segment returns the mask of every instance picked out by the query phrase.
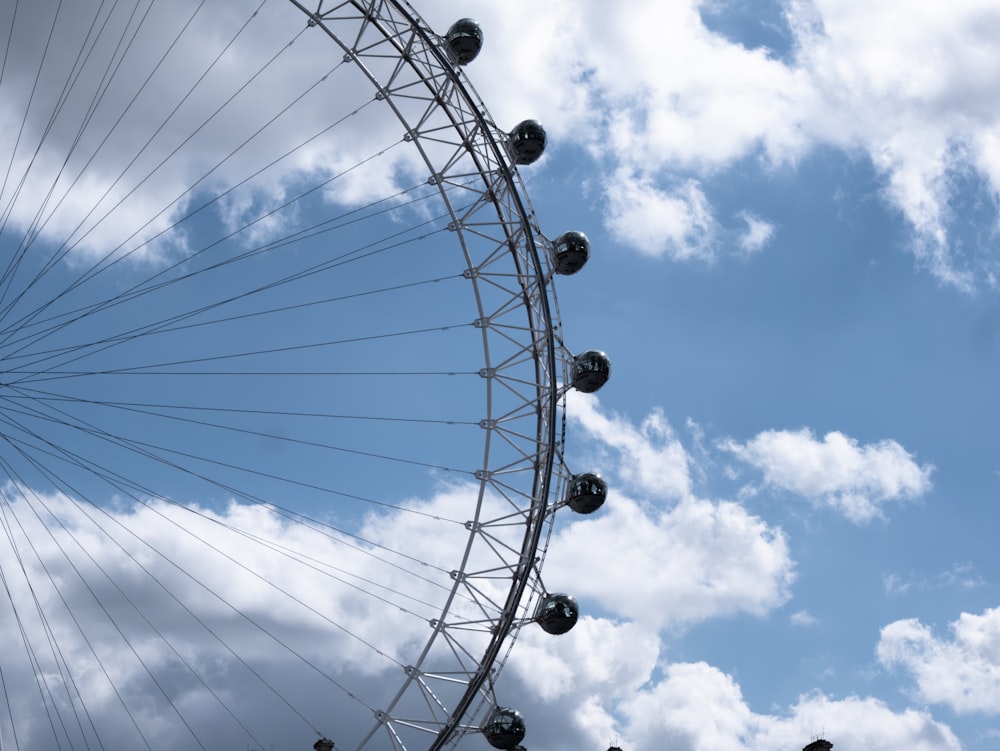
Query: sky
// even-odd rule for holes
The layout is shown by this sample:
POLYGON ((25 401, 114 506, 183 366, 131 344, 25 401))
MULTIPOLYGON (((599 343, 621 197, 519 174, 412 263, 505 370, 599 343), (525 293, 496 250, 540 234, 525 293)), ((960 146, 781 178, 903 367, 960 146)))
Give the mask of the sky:
MULTIPOLYGON (((485 48, 464 71, 501 130, 532 117, 549 133, 543 159, 518 169, 543 232, 586 231, 593 257, 578 275, 554 279, 567 348, 605 350, 613 377, 597 395, 567 394, 565 458, 573 471, 599 471, 611 488, 606 505, 590 517, 557 512, 542 573, 546 586, 579 599, 581 622, 561 638, 523 627, 496 686, 497 698, 525 715, 527 749, 791 751, 822 735, 839 750, 987 751, 1000 745, 1000 590, 995 532, 1000 521, 996 383, 1000 374, 1000 56, 997 0, 782 0, 466 1, 422 0, 416 10, 439 33, 461 15, 479 20, 485 48)), ((453 239, 435 213, 420 164, 391 117, 328 41, 305 35, 301 14, 286 1, 209 3, 150 9, 146 2, 60 9, 47 2, 0 10, 6 37, 0 87, 0 253, 26 260, 3 278, 3 358, 12 374, 57 356, 59 378, 3 384, 3 693, 0 734, 4 748, 73 748, 139 732, 149 748, 306 748, 322 733, 346 749, 420 645, 427 615, 451 569, 475 488, 464 473, 483 451, 477 411, 476 338, 460 325, 473 317, 453 239), (119 29, 139 30, 106 88, 96 60, 119 29), (324 221, 339 227, 275 252, 240 254, 324 221), (389 373, 410 360, 460 375, 402 381, 389 373), (296 524, 258 498, 328 522, 324 529, 296 524), (88 706, 53 731, 48 706, 88 706), (327 373, 279 381, 261 369, 327 373), (105 36, 86 36, 91 18, 110 18, 105 36), (275 128, 256 129, 303 91, 275 128), (22 628, 46 679, 34 679, 22 628), (196 124, 247 81, 203 129, 196 124), (347 259, 310 276, 317 259, 347 259), (23 317, 44 299, 52 312, 23 317), (196 361, 209 376, 182 375, 196 361)), ((458 748, 489 748, 472 734, 458 748)))

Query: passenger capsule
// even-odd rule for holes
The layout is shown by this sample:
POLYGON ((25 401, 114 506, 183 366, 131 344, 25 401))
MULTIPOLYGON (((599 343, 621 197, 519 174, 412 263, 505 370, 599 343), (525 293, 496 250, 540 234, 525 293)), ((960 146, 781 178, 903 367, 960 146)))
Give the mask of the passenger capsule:
POLYGON ((449 29, 445 38, 451 55, 457 64, 464 66, 476 58, 482 49, 483 43, 483 33, 481 27, 473 18, 462 18, 454 23, 449 29))
POLYGON ((509 751, 517 746, 524 737, 526 731, 524 722, 519 712, 513 709, 504 707, 496 707, 481 730, 489 744, 495 748, 509 751))
POLYGON ((334 743, 326 738, 322 738, 315 742, 313 746, 314 751, 333 751, 334 747, 334 743))
POLYGON ((571 480, 566 499, 568 504, 573 511, 582 514, 589 514, 599 509, 605 502, 608 490, 607 483, 596 473, 583 473, 574 476, 571 480))
POLYGON ((595 350, 588 350, 574 357, 571 369, 571 385, 579 391, 585 393, 593 393, 600 389, 609 379, 611 370, 610 361, 605 353, 595 350))
POLYGON ((522 165, 527 165, 536 161, 543 153, 546 143, 546 133, 541 124, 534 120, 525 120, 517 125, 510 133, 510 143, 513 150, 516 163, 522 165))
POLYGON ((568 231, 558 236, 553 243, 553 261, 555 273, 566 275, 576 274, 586 263, 590 254, 590 244, 585 234, 578 231, 568 231))
POLYGON ((536 612, 536 620, 545 632, 554 635, 565 634, 576 625, 579 615, 579 608, 574 598, 566 594, 549 594, 541 601, 536 612))

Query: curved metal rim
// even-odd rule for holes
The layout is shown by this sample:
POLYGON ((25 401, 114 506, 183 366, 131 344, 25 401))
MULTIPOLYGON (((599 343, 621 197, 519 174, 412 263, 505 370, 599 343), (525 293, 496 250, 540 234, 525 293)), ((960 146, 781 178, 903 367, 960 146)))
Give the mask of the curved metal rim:
MULTIPOLYGON (((517 621, 526 590, 533 581, 538 592, 539 545, 550 511, 549 497, 557 447, 558 380, 557 364, 564 353, 556 345, 553 292, 547 283, 552 276, 547 256, 539 252, 539 240, 533 232, 534 218, 523 197, 524 190, 505 144, 506 135, 496 128, 462 72, 441 47, 441 41, 406 2, 315 1, 319 6, 312 12, 299 0, 288 0, 308 17, 310 25, 321 28, 358 65, 398 118, 437 183, 466 257, 467 274, 475 289, 479 320, 489 321, 477 279, 480 270, 467 245, 462 216, 445 192, 443 174, 421 141, 419 124, 411 122, 393 98, 393 81, 382 80, 366 64, 366 51, 339 38, 325 22, 352 8, 364 26, 379 30, 385 42, 394 48, 402 65, 418 76, 474 162, 487 195, 503 227, 510 257, 515 266, 531 339, 531 356, 535 364, 534 404, 536 412, 535 456, 530 505, 524 512, 524 534, 518 559, 512 569, 512 581, 500 617, 490 625, 491 637, 474 673, 470 675, 461 697, 442 723, 429 748, 434 751, 450 743, 469 709, 485 689, 492 692, 492 668, 517 621), (399 23, 393 14, 410 26, 400 35, 399 23), (442 96, 442 88, 447 88, 449 96, 442 96)), ((450 605, 464 583, 464 571, 472 549, 481 533, 479 516, 484 497, 491 487, 490 444, 494 430, 491 424, 487 429, 475 519, 469 523, 470 530, 460 569, 453 578, 454 583, 425 647, 415 663, 408 668, 402 686, 357 748, 364 747, 379 729, 386 726, 395 746, 406 747, 393 729, 395 706, 422 676, 421 667, 438 637, 446 633, 450 605)), ((486 370, 492 370, 489 324, 482 326, 486 370)), ((493 422, 491 395, 493 373, 487 376, 487 421, 493 422)), ((399 724, 415 728, 412 719, 399 724)))

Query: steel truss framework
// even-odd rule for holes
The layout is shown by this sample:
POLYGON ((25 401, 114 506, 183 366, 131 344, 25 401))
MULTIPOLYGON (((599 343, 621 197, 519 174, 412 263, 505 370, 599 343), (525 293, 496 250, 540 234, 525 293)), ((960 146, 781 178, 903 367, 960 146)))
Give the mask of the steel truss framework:
POLYGON ((529 621, 540 596, 545 593, 539 573, 552 514, 568 479, 559 460, 563 433, 558 424, 559 405, 570 359, 561 346, 558 316, 551 284, 550 243, 539 230, 508 146, 508 135, 495 125, 438 34, 432 32, 408 4, 394 1, 305 3, 291 0, 308 18, 308 24, 337 44, 345 61, 359 66, 375 88, 375 97, 390 106, 429 170, 428 183, 438 186, 451 218, 449 227, 460 244, 478 310, 474 324, 481 332, 485 359, 480 375, 485 381, 485 444, 476 505, 466 526, 468 535, 463 557, 452 574, 453 586, 437 619, 431 621, 428 643, 406 671, 401 687, 388 705, 376 712, 375 723, 358 747, 389 742, 396 750, 427 746, 433 751, 456 743, 466 734, 477 731, 497 702, 492 684, 520 626, 529 621), (478 617, 456 616, 451 609, 458 596, 473 600, 478 617), (471 200, 458 209, 449 187, 471 200), (485 501, 500 498, 501 513, 485 501))

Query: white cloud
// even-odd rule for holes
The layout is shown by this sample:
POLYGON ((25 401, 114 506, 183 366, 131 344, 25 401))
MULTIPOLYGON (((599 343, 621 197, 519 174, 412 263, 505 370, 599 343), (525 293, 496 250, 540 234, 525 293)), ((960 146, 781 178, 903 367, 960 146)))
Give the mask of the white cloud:
POLYGON ((669 256, 675 260, 711 260, 714 256, 714 237, 716 223, 707 199, 697 182, 692 180, 671 191, 660 190, 649 177, 641 177, 621 171, 615 180, 604 187, 608 201, 606 223, 617 236, 644 254, 652 256, 669 256))
POLYGON ((994 715, 1000 713, 1000 608, 993 608, 979 615, 964 613, 950 625, 951 639, 941 638, 917 619, 895 621, 882 629, 877 650, 879 660, 886 667, 899 667, 913 675, 921 701, 945 704, 960 713, 980 712, 994 715))
POLYGON ((509 664, 541 699, 549 703, 560 701, 576 702, 582 696, 596 695, 619 700, 629 695, 646 683, 656 667, 663 647, 656 631, 633 621, 616 622, 606 619, 583 615, 575 627, 565 635, 553 637, 532 624, 520 637, 509 664))
POLYGON ((660 409, 655 409, 637 426, 625 417, 614 413, 606 414, 601 408, 597 397, 576 392, 569 392, 568 417, 581 427, 601 450, 613 449, 614 455, 608 458, 620 479, 647 497, 659 499, 675 499, 689 496, 691 492, 690 457, 660 409))
POLYGON ((737 241, 740 249, 747 253, 755 253, 762 249, 774 236, 775 228, 773 224, 764 220, 749 212, 743 211, 739 216, 746 224, 746 228, 737 241))
POLYGON ((986 583, 982 576, 976 573, 973 564, 967 563, 957 563, 947 570, 932 576, 919 576, 915 574, 903 575, 891 572, 883 574, 882 578, 885 590, 888 594, 905 595, 911 592, 925 592, 949 588, 972 589, 982 587, 986 583))
MULTIPOLYGON (((555 142, 575 141, 589 150, 605 173, 609 225, 623 241, 648 254, 658 246, 649 239, 703 237, 713 198, 701 187, 697 212, 671 187, 715 176, 749 157, 761 158, 768 166, 793 167, 817 148, 831 146, 852 158, 863 154, 881 177, 886 203, 901 214, 914 232, 912 247, 919 264, 944 281, 969 290, 998 260, 962 257, 953 238, 955 177, 970 173, 985 180, 992 198, 1000 192, 1000 154, 996 134, 1000 126, 1000 58, 994 41, 1000 31, 1000 10, 993 0, 963 0, 945 5, 933 1, 890 0, 873 7, 848 0, 784 0, 784 8, 792 44, 786 59, 728 40, 703 25, 697 0, 666 4, 652 0, 633 1, 609 14, 599 1, 539 5, 522 0, 498 8, 487 2, 471 3, 470 10, 485 26, 488 45, 470 73, 501 122, 537 116, 551 130, 555 142), (530 16, 534 22, 528 30, 517 19, 530 16), (559 44, 550 43, 553 30, 558 28, 559 44)), ((427 3, 427 15, 447 26, 451 5, 427 3)), ((690 258, 699 245, 686 242, 671 257, 690 258)))
POLYGON ((569 588, 575 596, 591 600, 616 617, 658 628, 686 626, 706 619, 742 612, 762 615, 787 601, 794 574, 785 535, 737 504, 697 499, 691 492, 690 457, 660 410, 655 410, 637 426, 624 417, 603 412, 596 397, 574 394, 568 412, 606 461, 600 468, 610 485, 608 502, 598 515, 573 522, 556 533, 546 565, 546 582, 555 589, 569 588))
POLYGON ((552 587, 571 588, 574 595, 593 601, 614 616, 659 628, 685 626, 711 618, 745 612, 760 616, 787 601, 794 574, 785 535, 735 504, 686 499, 667 512, 646 508, 618 493, 612 493, 601 516, 571 524, 553 539, 545 577, 552 587))
MULTIPOLYGON (((400 126, 382 103, 374 102, 372 88, 321 33, 305 33, 304 16, 288 3, 255 3, 199 4, 182 0, 153 7, 142 25, 125 13, 107 14, 94 3, 77 3, 54 10, 36 4, 20 8, 0 94, 0 128, 4 143, 18 146, 3 158, 13 166, 0 194, 11 224, 26 231, 39 213, 40 239, 73 250, 72 260, 95 260, 110 252, 153 262, 183 246, 188 238, 172 224, 212 196, 224 195, 218 211, 228 232, 339 172, 347 173, 325 189, 325 198, 359 203, 391 194, 418 158, 415 149, 388 149, 401 139, 400 126), (109 79, 105 67, 121 34, 136 37, 109 79), (92 55, 76 57, 94 17, 103 30, 92 55), (359 162, 387 148, 386 157, 359 167, 359 162), (192 20, 170 53, 161 59, 186 21, 192 20), (44 48, 48 50, 37 87, 34 82, 44 48), (74 79, 63 103, 58 102, 68 78, 74 79), (47 47, 44 39, 55 18, 52 42, 47 47), (250 20, 231 46, 227 45, 246 20, 250 20)), ((293 218, 282 212, 255 224, 242 239, 250 243, 280 232, 293 218)))
POLYGON ((620 709, 625 718, 622 730, 625 747, 642 748, 668 747, 680 751, 768 751, 802 748, 821 727, 836 748, 876 748, 888 751, 958 751, 962 746, 947 726, 932 719, 927 713, 913 710, 893 711, 877 699, 856 697, 835 699, 819 694, 804 695, 783 715, 756 714, 748 706, 736 681, 715 667, 700 662, 671 664, 665 668, 663 679, 640 691, 622 703, 620 709))
POLYGON ((819 619, 805 610, 794 612, 789 618, 790 623, 797 626, 812 626, 819 623, 819 619))
MULTIPOLYGON (((431 499, 406 502, 414 513, 395 511, 369 516, 352 537, 317 526, 295 523, 271 509, 234 503, 221 509, 182 507, 157 501, 113 511, 83 504, 60 494, 43 495, 9 485, 3 489, 5 535, 0 556, 5 581, 38 661, 66 719, 72 705, 85 706, 103 740, 140 740, 122 705, 123 701, 154 748, 187 749, 194 743, 185 722, 207 748, 252 741, 229 715, 233 712, 252 734, 254 747, 309 746, 318 729, 348 745, 373 723, 371 706, 384 706, 403 680, 403 666, 414 660, 430 634, 429 620, 437 618, 469 535, 462 521, 474 502, 464 486, 445 486, 431 499), (170 704, 184 713, 183 724, 170 704)), ((32 687, 35 682, 18 626, 8 610, 0 621, 0 643, 8 686, 32 687)), ((51 735, 36 693, 13 699, 19 734, 34 747, 50 747, 51 735)), ((481 618, 483 612, 459 591, 450 617, 481 618)), ((484 569, 495 561, 481 546, 473 548, 468 567, 484 569)), ((463 646, 475 653, 484 648, 487 634, 464 636, 463 646)), ((447 648, 439 643, 424 666, 431 668, 447 648)), ((506 546, 517 540, 498 529, 494 539, 506 546)), ((478 586, 501 602, 487 579, 478 586)), ((506 593, 507 582, 496 581, 496 591, 506 593)), ((73 729, 74 745, 83 745, 73 729)))
MULTIPOLYGON (((598 171, 606 224, 624 241, 646 254, 682 259, 711 258, 717 251, 713 199, 705 182, 751 157, 770 167, 791 168, 819 147, 831 146, 851 156, 864 155, 882 178, 885 199, 910 224, 917 261, 942 280, 969 290, 998 263, 988 250, 962 257, 953 238, 955 179, 968 174, 983 180, 993 198, 1000 193, 1000 104, 994 94, 1000 84, 1000 58, 994 45, 1000 14, 993 0, 968 0, 947 4, 891 0, 871 9, 848 0, 785 0, 785 10, 793 46, 786 59, 731 41, 703 25, 697 0, 666 4, 652 0, 636 0, 610 13, 596 0, 544 4, 515 0, 501 7, 478 0, 463 10, 483 22, 485 50, 468 71, 504 130, 531 116, 543 120, 554 143, 577 143, 590 154, 598 171)), ((82 238, 78 249, 94 253, 126 241, 129 248, 157 235, 198 200, 182 191, 321 74, 315 60, 337 60, 319 34, 305 34, 281 54, 279 64, 223 110, 214 122, 194 135, 203 115, 302 29, 301 16, 292 7, 266 5, 244 35, 159 133, 154 132, 222 47, 217 29, 233 29, 249 15, 252 5, 230 5, 203 9, 185 40, 103 147, 99 139, 150 70, 129 57, 60 175, 88 98, 83 83, 100 72, 95 58, 42 143, 55 100, 35 100, 13 164, 15 176, 36 160, 10 215, 13 222, 26 227, 51 186, 56 185, 44 236, 82 238), (142 176, 189 136, 194 138, 157 170, 156 186, 139 184, 142 176), (71 191, 70 182, 98 147, 100 156, 71 191), (147 227, 137 226, 134 217, 154 218, 147 227), (98 218, 122 200, 107 219, 98 218)), ((333 175, 398 139, 399 127, 382 107, 365 107, 359 116, 310 143, 266 173, 268 183, 287 186, 304 177, 333 175)), ((331 82, 327 82, 206 179, 213 188, 234 184, 330 122, 331 82)), ((23 12, 0 102, 0 127, 11 144, 17 137, 49 15, 33 6, 34 22, 23 12)), ((413 149, 397 149, 363 173, 351 171, 328 194, 344 201, 365 201, 390 189, 414 167, 413 149)), ((57 92, 77 49, 66 30, 86 27, 86 5, 74 3, 58 31, 40 89, 57 92)), ((158 6, 150 25, 159 39, 140 34, 134 47, 154 59, 173 27, 158 6)), ((370 89, 358 80, 346 85, 334 76, 347 111, 371 101, 370 89)), ((455 19, 452 4, 428 0, 420 9, 440 32, 455 19)), ((165 237, 138 252, 145 256, 166 252, 184 237, 165 237)), ((736 245, 758 248, 765 226, 753 224, 736 245)), ((171 3, 171 14, 190 13, 194 3, 171 3)), ((17 181, 11 181, 2 197, 6 205, 17 181)))
POLYGON ((796 494, 836 510, 855 523, 864 523, 883 515, 883 507, 888 503, 918 498, 930 489, 931 466, 918 464, 902 446, 891 439, 865 445, 839 432, 829 432, 820 442, 808 428, 796 431, 764 431, 745 444, 728 441, 719 444, 738 458, 762 471, 766 485, 796 494))

